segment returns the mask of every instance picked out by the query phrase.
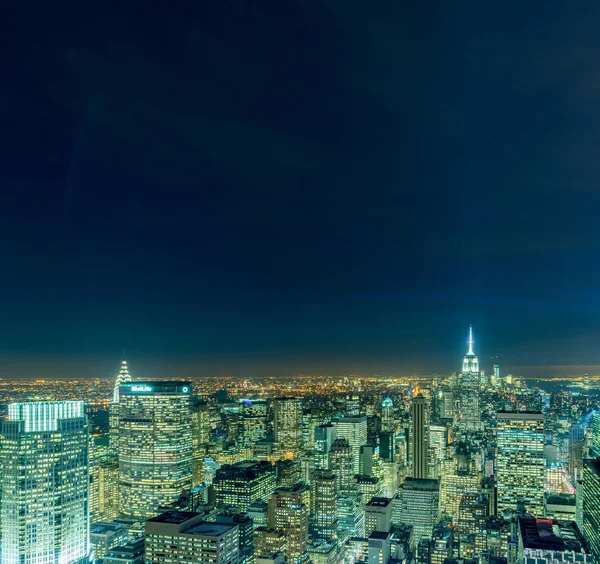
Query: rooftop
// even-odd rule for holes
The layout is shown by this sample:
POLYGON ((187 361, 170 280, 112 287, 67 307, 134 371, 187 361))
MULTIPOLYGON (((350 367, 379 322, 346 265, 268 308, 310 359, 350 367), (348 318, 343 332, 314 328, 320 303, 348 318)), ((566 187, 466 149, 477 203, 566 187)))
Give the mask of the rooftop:
POLYGON ((109 522, 98 522, 90 525, 90 532, 93 534, 100 534, 117 531, 123 529, 123 525, 121 523, 109 522))
POLYGON ((220 523, 203 521, 183 531, 184 534, 194 534, 218 537, 238 526, 234 524, 220 523))
POLYGON ((552 550, 553 551, 561 552, 565 551, 583 553, 589 553, 589 549, 582 535, 574 521, 562 521, 527 517, 519 519, 519 529, 524 548, 552 550))
POLYGON ((392 498, 382 497, 372 497, 370 501, 367 504, 367 506, 371 506, 386 507, 392 502, 392 498))
POLYGON ((168 511, 148 520, 152 522, 174 524, 181 524, 188 520, 194 518, 200 514, 196 512, 176 511, 168 511))
POLYGON ((374 531, 369 535, 369 539, 385 540, 389 538, 392 534, 391 532, 375 531, 374 531))

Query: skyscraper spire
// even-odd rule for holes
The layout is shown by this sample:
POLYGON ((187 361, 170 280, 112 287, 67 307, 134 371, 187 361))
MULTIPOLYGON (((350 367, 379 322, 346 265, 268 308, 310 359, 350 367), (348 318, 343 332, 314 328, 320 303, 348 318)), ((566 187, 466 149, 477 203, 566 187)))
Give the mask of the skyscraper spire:
POLYGON ((463 360, 462 374, 474 374, 479 373, 479 366, 478 359, 474 352, 474 341, 473 336, 472 325, 470 325, 469 330, 468 346, 468 350, 463 360))
POLYGON ((123 383, 132 381, 131 375, 128 370, 127 361, 122 359, 121 367, 118 375, 117 376, 113 394, 113 401, 117 404, 119 401, 119 386, 123 383))
POLYGON ((474 356, 473 345, 474 343, 473 338, 472 325, 470 325, 469 330, 469 341, 468 339, 469 348, 467 354, 467 356, 474 356))

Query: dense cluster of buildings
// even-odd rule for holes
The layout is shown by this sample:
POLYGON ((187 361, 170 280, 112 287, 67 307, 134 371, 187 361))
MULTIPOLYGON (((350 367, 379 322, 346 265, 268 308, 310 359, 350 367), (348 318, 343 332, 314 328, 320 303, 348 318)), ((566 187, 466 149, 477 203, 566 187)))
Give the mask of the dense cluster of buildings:
POLYGON ((286 393, 263 392, 249 396, 243 386, 212 393, 187 381, 143 381, 132 378, 124 360, 108 406, 107 428, 90 429, 89 406, 83 400, 9 402, 0 435, 0 530, 2 564, 170 563, 243 564, 339 564, 350 563, 405 564, 600 562, 600 415, 597 395, 588 378, 579 392, 562 389, 549 393, 511 376, 502 376, 496 364, 488 375, 479 365, 471 330, 461 372, 427 379, 427 384, 349 379, 319 388, 316 382, 285 383, 286 393))

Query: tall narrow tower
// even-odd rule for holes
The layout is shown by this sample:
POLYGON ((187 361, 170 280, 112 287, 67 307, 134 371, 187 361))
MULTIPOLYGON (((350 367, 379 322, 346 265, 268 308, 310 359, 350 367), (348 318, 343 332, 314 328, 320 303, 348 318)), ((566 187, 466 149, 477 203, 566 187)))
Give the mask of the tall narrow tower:
POLYGON ((417 396, 412 399, 410 411, 411 417, 410 450, 412 466, 412 477, 418 479, 426 479, 428 475, 429 427, 429 421, 426 398, 422 396, 417 396))
POLYGON ((474 350, 474 343, 472 326, 469 326, 468 350, 463 360, 462 371, 459 382, 460 384, 460 392, 459 409, 460 415, 459 424, 462 429, 467 431, 472 430, 477 431, 482 429, 481 417, 479 405, 479 395, 480 377, 479 362, 474 350))

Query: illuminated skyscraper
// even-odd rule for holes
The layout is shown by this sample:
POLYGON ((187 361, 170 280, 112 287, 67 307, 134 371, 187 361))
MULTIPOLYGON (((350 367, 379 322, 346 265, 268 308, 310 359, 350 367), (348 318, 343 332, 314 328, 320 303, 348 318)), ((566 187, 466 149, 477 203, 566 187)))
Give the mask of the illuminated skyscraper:
POLYGON ((303 484, 299 484, 291 488, 277 488, 268 501, 268 525, 270 529, 283 529, 286 539, 286 562, 293 564, 301 564, 308 561, 307 547, 308 541, 308 529, 310 505, 310 493, 307 486, 303 484))
POLYGON ((431 538, 433 529, 439 519, 439 481, 431 479, 419 479, 407 478, 399 488, 398 496, 393 500, 392 521, 396 524, 405 524, 412 525, 414 529, 413 543, 416 547, 422 538, 431 538))
POLYGON ((274 436, 275 442, 281 444, 281 449, 291 457, 296 456, 302 447, 302 425, 303 413, 302 400, 299 398, 277 398, 274 402, 274 436))
POLYGON ((90 434, 89 439, 89 454, 88 458, 89 462, 89 509, 90 523, 94 523, 101 520, 99 508, 99 484, 100 480, 99 473, 99 466, 100 458, 99 453, 92 436, 90 434))
POLYGON ((367 444, 367 416, 358 416, 356 417, 341 417, 334 419, 334 423, 336 430, 336 434, 338 438, 342 438, 347 440, 352 450, 353 456, 353 470, 356 475, 360 472, 360 451, 361 447, 367 444))
POLYGON ((459 381, 460 386, 459 407, 460 416, 459 423, 460 427, 464 430, 482 430, 482 425, 479 404, 479 394, 480 378, 478 357, 475 355, 473 347, 474 345, 472 325, 469 330, 468 350, 463 360, 462 371, 459 381))
POLYGON ((121 385, 132 381, 128 368, 126 360, 122 360, 121 367, 119 373, 117 376, 113 392, 113 400, 109 406, 109 450, 111 454, 116 455, 118 451, 119 419, 119 405, 120 393, 119 389, 121 385))
POLYGON ((600 561, 600 458, 593 459, 585 459, 583 467, 583 483, 577 487, 582 487, 582 510, 583 534, 596 561, 600 561))
POLYGON ((330 424, 317 426, 314 431, 314 465, 315 469, 329 469, 329 454, 332 444, 336 437, 335 427, 330 424))
POLYGON ((439 478, 441 473, 442 465, 446 458, 447 436, 448 432, 446 427, 441 425, 429 425, 429 433, 428 472, 430 477, 435 478, 439 478))
POLYGON ((387 397, 382 401, 381 414, 381 431, 388 433, 393 433, 395 429, 394 416, 394 407, 391 398, 387 397))
POLYGON ((428 475, 429 445, 429 421, 428 408, 426 400, 423 396, 417 396, 412 399, 410 411, 411 417, 410 442, 410 455, 412 471, 412 477, 418 479, 426 479, 428 475))
POLYGON ((313 506, 312 515, 312 526, 313 536, 316 540, 329 542, 337 539, 338 525, 338 510, 337 506, 338 498, 338 488, 337 477, 332 473, 325 470, 315 471, 313 476, 311 501, 313 506))
POLYGON ((329 452, 329 469, 337 476, 338 482, 338 490, 341 492, 349 492, 355 490, 354 471, 354 455, 347 439, 339 438, 334 441, 329 452))
POLYGON ((242 418, 242 432, 243 436, 242 444, 246 447, 252 447, 256 442, 265 439, 266 433, 267 401, 263 399, 242 399, 240 402, 242 406, 241 414, 242 418))
POLYGON ((340 543, 344 543, 348 538, 355 537, 364 537, 364 522, 363 499, 362 494, 350 493, 344 493, 339 495, 338 500, 338 514, 339 524, 338 537, 340 543))
POLYGON ((497 454, 496 458, 497 484, 497 508, 499 513, 504 510, 517 510, 517 502, 524 502, 526 511, 534 516, 543 517, 544 513, 544 492, 545 472, 544 449, 544 415, 539 412, 515 412, 499 411, 497 415, 497 454))
POLYGON ((126 383, 120 386, 118 454, 119 463, 120 501, 121 514, 135 518, 152 518, 175 502, 183 491, 192 488, 192 388, 189 382, 150 381, 126 383))
POLYGON ((89 511, 89 433, 84 403, 79 401, 60 402, 14 403, 8 405, 8 420, 2 422, 0 465, 2 469, 2 501, 1 506, 2 564, 84 564, 90 561, 91 553, 89 511))
POLYGON ((119 479, 118 475, 119 467, 117 458, 109 455, 100 458, 99 465, 99 490, 98 494, 99 500, 99 513, 102 520, 109 521, 116 519, 119 515, 119 479))
POLYGON ((209 419, 210 415, 208 405, 204 402, 194 397, 192 408, 192 442, 193 464, 193 485, 196 486, 203 482, 205 477, 204 459, 206 455, 206 447, 209 441, 210 420, 209 419))
POLYGON ((275 469, 270 462, 260 462, 248 460, 232 464, 226 464, 217 470, 213 484, 217 505, 233 507, 242 512, 246 511, 251 504, 258 499, 266 501, 275 489, 276 482, 275 469))
POLYGON ((593 457, 600 457, 600 411, 595 410, 592 415, 591 425, 592 433, 592 447, 591 449, 593 457))

